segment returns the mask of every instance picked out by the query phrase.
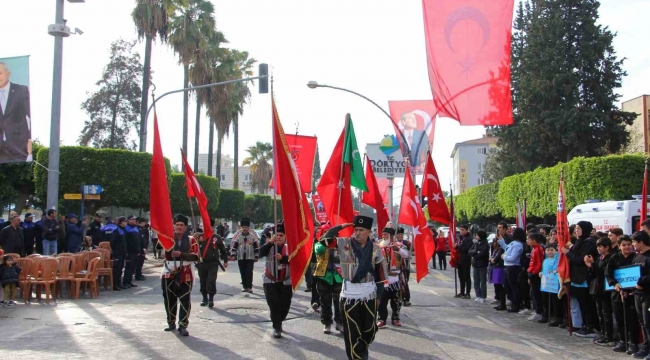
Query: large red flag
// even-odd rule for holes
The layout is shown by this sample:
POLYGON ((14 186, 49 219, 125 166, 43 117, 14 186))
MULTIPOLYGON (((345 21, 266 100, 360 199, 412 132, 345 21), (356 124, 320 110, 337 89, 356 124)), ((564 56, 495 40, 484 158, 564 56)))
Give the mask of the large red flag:
POLYGON ((389 220, 389 216, 385 205, 371 165, 370 159, 366 157, 366 182, 368 187, 368 191, 363 191, 362 193, 361 202, 375 209, 377 218, 377 229, 381 230, 385 227, 389 220))
POLYGON ((273 122, 274 163, 277 169, 278 183, 282 193, 282 210, 284 219, 285 231, 289 252, 290 268, 292 284, 294 290, 299 286, 308 267, 312 256, 314 228, 313 217, 305 193, 301 188, 295 165, 291 157, 290 149, 287 143, 273 97, 272 100, 273 122))
MULTIPOLYGON (((348 223, 352 223, 354 218, 354 212, 352 202, 352 196, 350 180, 350 172, 348 163, 343 162, 343 153, 345 138, 345 127, 344 127, 321 178, 317 186, 317 191, 320 197, 329 220, 333 226, 348 223), (339 196, 339 185, 341 189, 339 196)), ((339 232, 340 236, 344 237, 352 235, 353 227, 343 229, 339 232)))
MULTIPOLYGON (((292 159, 296 168, 302 190, 307 193, 311 193, 312 189, 313 171, 317 146, 317 138, 314 136, 306 136, 285 134, 286 141, 290 149, 292 159)), ((281 195, 281 186, 277 185, 276 195, 281 195)), ((271 182, 270 188, 273 188, 273 179, 271 182)), ((276 168, 273 176, 276 176, 277 168, 276 168)))
POLYGON ((389 101, 389 111, 395 127, 401 129, 404 138, 396 134, 400 145, 404 150, 403 141, 406 141, 410 150, 410 165, 418 168, 416 172, 420 175, 426 160, 426 156, 430 144, 433 145, 436 116, 436 107, 432 100, 410 100, 408 101, 389 101))
POLYGON ((154 108, 154 130, 153 153, 150 171, 150 220, 152 230, 157 232, 159 241, 165 250, 170 250, 174 246, 172 213, 171 208, 165 163, 162 150, 157 120, 157 115, 154 108))
POLYGON ((648 189, 647 185, 648 181, 648 166, 646 162, 644 174, 644 179, 642 189, 642 198, 640 216, 639 229, 637 230, 641 231, 641 225, 647 218, 647 205, 648 189))
POLYGON ((431 155, 427 155, 427 160, 424 177, 423 178, 422 193, 427 199, 427 210, 431 221, 437 221, 446 224, 451 224, 451 216, 443 195, 438 175, 433 162, 431 155))
MULTIPOLYGON (((570 236, 566 210, 565 194, 564 189, 564 177, 562 173, 559 185, 556 219, 556 224, 558 249, 564 248, 570 241, 570 236)), ((570 270, 568 258, 559 250, 558 271, 558 275, 560 282, 560 289, 558 296, 560 299, 564 291, 564 284, 570 282, 570 270)))
POLYGON ((416 281, 419 283, 421 279, 428 275, 428 264, 432 256, 435 249, 435 244, 431 230, 427 227, 427 222, 420 204, 419 199, 412 180, 409 168, 407 166, 406 170, 398 221, 401 224, 412 226, 414 239, 413 239, 416 267, 416 281))
POLYGON ((183 164, 183 168, 186 179, 187 196, 190 201, 190 207, 191 205, 191 198, 194 197, 197 199, 199 210, 203 224, 204 238, 209 240, 212 236, 213 232, 209 215, 207 209, 208 201, 207 197, 199 183, 197 178, 187 160, 184 153, 181 148, 183 164))
POLYGON ((508 125, 513 123, 510 85, 511 34, 514 0, 466 0, 460 1, 438 0, 422 0, 423 9, 428 69, 434 103, 439 111, 459 121, 461 125, 508 125))

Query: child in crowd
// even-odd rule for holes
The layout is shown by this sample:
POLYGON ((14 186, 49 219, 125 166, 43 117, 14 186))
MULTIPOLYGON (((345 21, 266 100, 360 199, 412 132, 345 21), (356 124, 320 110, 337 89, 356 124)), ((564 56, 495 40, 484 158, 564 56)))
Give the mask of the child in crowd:
POLYGON ((16 288, 19 282, 19 276, 21 268, 14 264, 13 256, 7 255, 3 257, 3 262, 0 266, 0 280, 2 284, 4 291, 4 298, 5 300, 0 303, 4 306, 12 306, 16 304, 13 300, 16 292, 16 288))
MULTIPOLYGON (((545 308, 553 319, 548 319, 548 327, 558 327, 561 325, 567 326, 564 324, 565 312, 565 308, 564 304, 565 298, 559 299, 556 294, 550 294, 546 300, 545 308)), ((549 278, 556 278, 553 275, 558 273, 558 261, 559 259, 557 247, 557 243, 550 243, 546 245, 545 253, 546 251, 546 258, 543 263, 542 270, 540 276, 544 275, 549 278)))
POLYGON ((634 358, 641 359, 645 358, 649 355, 650 345, 650 312, 648 311, 650 308, 650 235, 644 231, 639 231, 632 234, 633 245, 637 252, 634 257, 633 264, 640 266, 640 277, 637 282, 634 292, 634 296, 637 319, 643 335, 643 342, 641 343, 637 352, 633 354, 634 358))
POLYGON ((620 268, 626 267, 633 264, 634 256, 631 237, 623 236, 619 240, 619 244, 620 252, 612 255, 605 270, 605 280, 615 289, 611 293, 613 310, 620 339, 619 343, 611 349, 616 352, 627 352, 632 355, 638 351, 639 333, 639 325, 636 319, 636 315, 633 292, 633 289, 623 289, 614 276, 614 271, 620 268), (624 326, 627 325, 627 330, 624 326))
POLYGON ((541 282, 540 273, 542 269, 544 258, 544 251, 541 244, 544 242, 544 236, 537 232, 530 232, 528 235, 528 243, 531 248, 531 256, 529 266, 527 270, 528 278, 528 284, 530 285, 533 297, 534 312, 529 319, 531 321, 541 323, 546 323, 548 320, 542 303, 541 282))
POLYGON ((605 270, 610 260, 611 240, 606 237, 601 237, 597 242, 597 250, 600 256, 596 259, 589 255, 585 256, 584 261, 588 268, 588 272, 592 280, 590 285, 589 292, 596 304, 597 311, 601 332, 601 336, 593 341, 596 344, 602 346, 609 346, 613 341, 613 332, 612 301, 611 294, 604 291, 605 281, 605 270))

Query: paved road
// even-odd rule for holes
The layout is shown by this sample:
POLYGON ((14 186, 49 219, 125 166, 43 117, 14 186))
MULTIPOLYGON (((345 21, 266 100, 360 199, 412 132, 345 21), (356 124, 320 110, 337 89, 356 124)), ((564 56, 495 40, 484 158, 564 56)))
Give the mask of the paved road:
MULTIPOLYGON (((215 309, 199 307, 198 283, 194 288, 191 321, 189 328, 191 336, 186 338, 162 331, 165 326, 165 316, 158 277, 160 270, 153 261, 147 261, 147 281, 137 283, 139 287, 121 292, 101 291, 98 299, 71 300, 66 297, 50 305, 43 302, 0 309, 0 354, 10 351, 13 358, 24 359, 172 359, 345 359, 343 340, 339 334, 324 335, 317 315, 308 310, 310 294, 300 289, 294 296, 289 319, 285 324, 285 336, 281 339, 273 339, 269 316, 261 287, 262 263, 256 264, 254 294, 244 295, 240 292, 239 274, 235 264, 219 277, 215 309)), ((523 315, 496 313, 491 305, 454 299, 453 270, 431 272, 419 285, 412 280, 412 307, 403 308, 402 327, 381 329, 370 349, 371 359, 611 359, 627 357, 594 345, 588 340, 570 337, 566 331, 528 322, 523 315)))

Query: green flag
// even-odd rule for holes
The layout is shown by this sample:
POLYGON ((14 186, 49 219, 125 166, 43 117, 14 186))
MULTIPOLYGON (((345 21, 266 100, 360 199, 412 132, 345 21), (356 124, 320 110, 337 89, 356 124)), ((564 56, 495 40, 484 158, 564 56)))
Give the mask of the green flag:
POLYGON ((356 138, 351 118, 349 114, 346 115, 346 129, 344 145, 343 161, 350 165, 350 184, 355 187, 361 190, 368 191, 359 150, 358 150, 356 138))

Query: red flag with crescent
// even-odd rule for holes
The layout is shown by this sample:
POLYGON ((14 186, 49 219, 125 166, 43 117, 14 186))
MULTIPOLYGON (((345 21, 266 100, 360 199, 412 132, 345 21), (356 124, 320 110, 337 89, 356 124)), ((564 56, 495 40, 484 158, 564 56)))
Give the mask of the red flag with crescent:
POLYGON ((440 222, 444 224, 451 224, 451 216, 444 197, 440 184, 439 177, 436 170, 431 156, 429 155, 427 160, 425 173, 423 178, 422 193, 427 199, 427 209, 430 219, 431 220, 440 222))
POLYGON ((514 0, 466 0, 460 1, 438 0, 422 0, 429 79, 435 105, 439 112, 455 119, 462 125, 508 125, 513 123, 510 85, 511 40, 514 0))
POLYGON ((213 232, 210 217, 207 210, 208 199, 190 165, 188 162, 182 149, 181 151, 183 163, 183 168, 186 179, 187 196, 191 203, 191 198, 195 197, 197 201, 200 215, 203 223, 204 237, 206 239, 211 239, 213 232))

